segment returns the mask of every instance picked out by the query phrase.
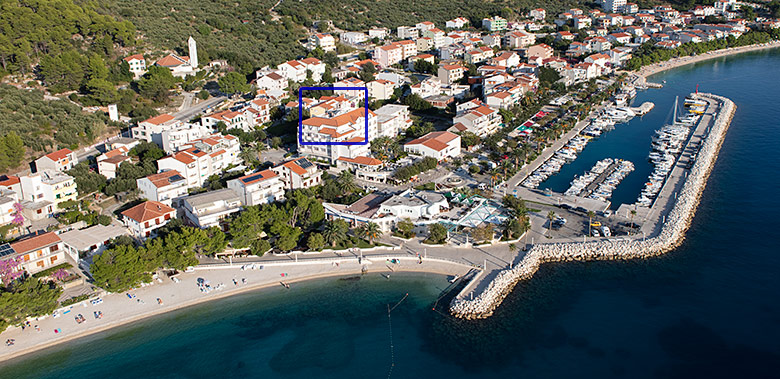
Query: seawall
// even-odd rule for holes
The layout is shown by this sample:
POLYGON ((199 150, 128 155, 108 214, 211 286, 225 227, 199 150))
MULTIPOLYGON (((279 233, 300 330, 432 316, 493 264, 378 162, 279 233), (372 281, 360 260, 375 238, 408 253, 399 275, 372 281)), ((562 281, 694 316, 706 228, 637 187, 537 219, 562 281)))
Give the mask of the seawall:
MULTIPOLYGON (((678 193, 673 207, 665 216, 659 232, 646 238, 636 237, 619 240, 604 240, 580 243, 558 243, 534 245, 519 264, 513 268, 501 271, 485 288, 482 292, 472 298, 466 298, 462 293, 450 302, 450 313, 457 317, 467 319, 479 319, 489 317, 519 281, 531 278, 542 263, 550 262, 604 260, 641 259, 661 255, 677 247, 682 241, 693 217, 708 177, 715 163, 721 146, 736 108, 735 104, 727 98, 711 94, 698 94, 716 101, 719 105, 709 133, 704 139, 696 159, 678 193)), ((661 210, 667 204, 656 204, 661 210)))

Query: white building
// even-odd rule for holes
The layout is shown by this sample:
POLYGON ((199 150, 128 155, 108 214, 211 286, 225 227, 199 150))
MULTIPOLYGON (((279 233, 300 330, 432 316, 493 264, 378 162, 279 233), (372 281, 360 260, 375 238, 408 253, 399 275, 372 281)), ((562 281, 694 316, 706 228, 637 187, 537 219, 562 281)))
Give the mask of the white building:
POLYGON ((176 210, 162 203, 154 201, 147 201, 122 212, 122 221, 128 228, 133 236, 137 238, 144 238, 151 237, 154 231, 159 228, 168 223, 171 219, 175 218, 176 210))
POLYGON ((321 48, 323 51, 327 52, 336 50, 335 41, 334 37, 329 34, 325 34, 317 33, 309 37, 309 48, 313 50, 317 47, 321 48))
POLYGON ((321 184, 321 171, 318 170, 317 166, 304 157, 302 157, 281 164, 271 169, 279 176, 285 188, 290 190, 295 189, 310 188, 315 186, 321 184))
POLYGON ((240 148, 238 138, 231 135, 223 136, 218 133, 205 138, 195 140, 184 146, 184 149, 157 161, 158 170, 162 171, 169 170, 177 170, 187 181, 187 186, 202 186, 209 176, 219 174, 231 164, 236 165, 242 161, 239 157, 240 148))
POLYGON ((110 241, 115 238, 124 235, 129 235, 130 232, 128 228, 114 224, 106 225, 98 224, 87 228, 71 230, 58 235, 63 242, 65 251, 72 256, 83 258, 89 257, 103 252, 110 241))
POLYGON ((475 106, 458 113, 453 120, 454 125, 448 130, 452 132, 461 132, 468 131, 473 133, 480 137, 485 137, 494 133, 500 129, 503 125, 502 118, 499 112, 490 108, 482 103, 475 100, 475 106))
POLYGON ((277 73, 286 79, 295 82, 304 82, 307 78, 308 72, 311 72, 312 79, 316 82, 320 81, 325 71, 325 64, 315 58, 311 57, 299 60, 288 61, 277 66, 278 71, 277 73))
POLYGON ((141 54, 135 54, 122 59, 127 62, 129 66, 129 71, 133 74, 135 79, 139 78, 147 72, 145 57, 141 54))
POLYGON ((201 117, 201 125, 206 128, 211 129, 216 129, 217 123, 222 122, 226 125, 227 130, 235 128, 243 130, 246 132, 251 132, 254 127, 253 119, 242 112, 230 110, 224 110, 201 117))
POLYGON ((38 172, 47 170, 52 171, 62 172, 72 169, 77 163, 77 158, 75 153, 69 149, 65 148, 45 155, 35 160, 35 165, 38 172))
POLYGON ((419 33, 419 30, 415 27, 405 26, 401 26, 397 28, 397 34, 399 39, 410 39, 415 40, 420 37, 419 33))
POLYGON ((22 191, 20 200, 31 203, 49 203, 53 205, 53 211, 56 211, 61 203, 68 201, 75 201, 77 198, 77 186, 73 177, 61 172, 51 171, 44 171, 28 175, 19 177, 22 191))
POLYGON ((168 153, 176 151, 192 140, 204 137, 213 131, 207 126, 187 123, 174 119, 174 117, 168 114, 163 114, 140 122, 136 127, 131 128, 133 138, 155 143, 168 153))
POLYGON ((449 211, 449 205, 445 197, 439 193, 428 191, 418 191, 409 189, 393 196, 381 203, 379 211, 380 214, 390 214, 396 217, 398 220, 407 218, 412 220, 425 219, 430 219, 443 212, 449 211))
POLYGON ((370 129, 370 135, 375 135, 370 139, 381 137, 383 136, 393 138, 412 126, 413 122, 410 116, 409 107, 404 105, 392 104, 387 104, 373 112, 375 113, 377 120, 377 126, 376 135, 372 134, 370 129))
POLYGON ((24 270, 31 275, 66 262, 66 256, 71 259, 72 263, 77 263, 78 259, 78 255, 74 257, 66 252, 63 242, 58 235, 53 232, 49 232, 43 234, 35 235, 7 245, 1 245, 4 259, 17 259, 21 262, 19 268, 24 270))
POLYGON ((304 142, 346 143, 348 144, 329 144, 305 145, 299 143, 298 150, 299 154, 326 160, 333 163, 341 156, 352 158, 363 155, 368 155, 369 147, 367 141, 377 137, 377 119, 375 113, 368 110, 368 119, 366 119, 366 108, 359 108, 331 118, 319 117, 312 117, 302 121, 303 134, 300 139, 304 142), (369 136, 365 134, 366 123, 368 123, 369 136))
POLYGON ((602 0, 602 8, 605 12, 610 13, 618 13, 623 11, 626 5, 627 1, 625 0, 602 0))
POLYGON ((430 132, 422 137, 404 144, 404 150, 410 154, 434 158, 440 161, 445 159, 458 157, 460 155, 461 143, 461 137, 453 133, 446 131, 430 132))
POLYGON ((453 29, 459 29, 465 27, 469 22, 469 20, 464 17, 458 17, 452 20, 446 21, 445 26, 446 28, 453 29))
POLYGON ((546 17, 546 13, 545 9, 541 8, 536 8, 538 9, 534 9, 529 12, 529 16, 533 19, 537 21, 543 21, 546 17))
POLYGON ((376 80, 372 81, 365 84, 368 90, 368 95, 372 98, 378 100, 385 100, 389 99, 393 96, 395 88, 398 87, 394 83, 387 80, 381 79, 376 80))
POLYGON ((228 181, 228 188, 235 192, 244 206, 250 206, 270 203, 284 199, 284 184, 281 179, 274 171, 268 169, 228 181))
POLYGON ((282 91, 288 87, 288 81, 281 75, 275 71, 269 71, 257 70, 256 73, 256 77, 255 84, 258 90, 273 91, 282 91))
POLYGON ((219 190, 202 193, 189 196, 182 198, 180 203, 183 213, 185 223, 203 229, 215 226, 221 226, 222 220, 241 210, 241 201, 239 197, 232 189, 225 188, 219 190))
POLYGON ((356 89, 335 89, 333 93, 337 96, 343 96, 347 98, 355 97, 359 97, 362 99, 364 99, 366 95, 366 84, 361 80, 355 77, 349 77, 342 80, 334 83, 332 87, 352 88, 356 89))
POLYGON ((172 200, 186 195, 189 189, 195 187, 188 184, 186 179, 176 170, 170 170, 150 175, 146 177, 137 179, 137 185, 141 198, 157 201, 168 205, 172 205, 172 200))
POLYGON ((368 41, 369 37, 365 34, 360 32, 345 32, 340 35, 340 40, 346 44, 355 45, 361 44, 368 41))

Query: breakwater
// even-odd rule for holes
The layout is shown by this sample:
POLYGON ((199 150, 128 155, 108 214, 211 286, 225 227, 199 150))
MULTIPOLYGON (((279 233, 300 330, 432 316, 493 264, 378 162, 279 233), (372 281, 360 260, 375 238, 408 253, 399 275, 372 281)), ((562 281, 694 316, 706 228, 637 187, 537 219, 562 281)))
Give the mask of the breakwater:
MULTIPOLYGON (((682 241, 692 219, 709 175, 712 169, 736 108, 733 102, 727 98, 711 94, 698 94, 717 103, 717 113, 707 135, 703 141, 696 160, 675 197, 676 201, 664 218, 659 232, 646 238, 637 236, 620 240, 611 240, 607 239, 591 242, 538 244, 533 246, 520 263, 513 268, 501 271, 485 288, 482 292, 472 298, 466 298, 463 293, 453 299, 450 304, 450 313, 457 317, 468 319, 488 318, 519 281, 531 278, 542 263, 550 262, 635 259, 647 258, 663 254, 677 247, 682 241)), ((663 210, 667 204, 657 204, 653 206, 663 210)))

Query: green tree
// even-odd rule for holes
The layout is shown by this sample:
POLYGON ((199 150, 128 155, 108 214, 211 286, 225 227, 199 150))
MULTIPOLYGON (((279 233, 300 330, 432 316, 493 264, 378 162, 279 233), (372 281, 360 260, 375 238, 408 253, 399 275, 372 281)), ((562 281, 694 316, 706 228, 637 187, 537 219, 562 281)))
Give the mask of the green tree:
POLYGON ((111 292, 122 292, 138 285, 143 282, 147 282, 151 281, 151 276, 150 272, 156 267, 154 260, 146 259, 146 249, 142 247, 137 249, 131 245, 120 244, 112 247, 106 250, 101 254, 95 257, 91 266, 91 272, 96 285, 111 292))
POLYGON ((90 193, 102 191, 106 185, 107 179, 102 175, 90 170, 88 162, 80 162, 67 172, 67 174, 73 177, 80 197, 90 193))
POLYGON ((595 212, 594 212, 590 210, 588 211, 587 212, 587 216, 589 220, 588 225, 588 234, 589 236, 592 235, 592 227, 593 221, 592 221, 595 216, 595 212))
POLYGON ((554 220, 555 220, 556 215, 554 211, 550 211, 547 213, 548 225, 548 235, 551 231, 551 228, 554 220))
POLYGON ((155 102, 165 104, 170 100, 169 95, 170 90, 176 86, 177 80, 173 76, 168 68, 157 66, 150 66, 147 72, 139 81, 138 86, 140 95, 148 99, 154 100, 155 102))
POLYGON ((226 94, 231 95, 244 93, 249 92, 250 88, 249 84, 246 81, 246 77, 237 72, 230 72, 218 79, 218 84, 220 91, 226 94))
POLYGON ((379 226, 376 223, 370 222, 362 224, 358 228, 358 236, 366 240, 371 244, 377 239, 378 239, 381 233, 379 226))
POLYGON ((446 240, 448 236, 447 229, 442 225, 438 223, 428 225, 428 237, 425 241, 426 243, 439 244, 443 244, 446 240))
POLYGON ((57 300, 62 292, 60 288, 49 282, 44 282, 34 278, 29 277, 17 281, 0 291, 0 333, 9 325, 20 324, 30 317, 35 317, 49 314, 55 310, 58 304, 57 300))
POLYGON ((318 251, 323 249, 325 245, 326 241, 322 234, 318 233, 312 233, 307 240, 307 246, 310 250, 314 251, 318 251))
POLYGON ((414 225, 410 219, 406 218, 401 220, 396 223, 396 228, 399 233, 405 238, 410 238, 414 237, 414 231, 413 233, 414 225))
POLYGON ((198 92, 198 98, 202 100, 205 100, 209 98, 210 96, 209 92, 206 90, 204 89, 198 92))
POLYGON ((86 92, 89 98, 90 98, 95 102, 101 105, 106 105, 116 103, 118 99, 118 92, 114 85, 104 79, 97 78, 89 80, 86 84, 86 92))
POLYGON ((349 230, 349 226, 344 220, 339 219, 335 220, 332 220, 325 223, 322 235, 327 243, 334 247, 339 243, 347 239, 347 234, 349 230))

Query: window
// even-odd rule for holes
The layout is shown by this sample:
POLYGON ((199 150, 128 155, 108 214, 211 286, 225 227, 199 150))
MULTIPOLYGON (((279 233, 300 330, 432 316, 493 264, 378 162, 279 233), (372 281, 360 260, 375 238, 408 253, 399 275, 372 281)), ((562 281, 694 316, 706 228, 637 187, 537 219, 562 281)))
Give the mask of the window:
POLYGON ((160 225, 160 219, 158 218, 155 219, 155 224, 158 225, 160 225))
POLYGON ((165 220, 169 220, 171 218, 170 214, 166 214, 164 217, 165 220))
POLYGON ((50 263, 54 264, 57 261, 58 257, 56 256, 52 256, 50 259, 50 263))
POLYGON ((36 264, 37 267, 44 267, 45 261, 41 260, 42 261, 38 261, 36 264))
POLYGON ((59 247, 58 245, 55 245, 50 247, 50 251, 56 251, 60 248, 59 247))
POLYGON ((37 214, 41 214, 42 213, 42 209, 38 209, 36 212, 37 214))
POLYGON ((146 237, 149 237, 151 233, 149 232, 151 231, 147 231, 145 234, 146 237))
POLYGON ((145 221, 144 227, 147 228, 150 226, 148 220, 146 223, 145 221))
POLYGON ((30 260, 30 256, 31 255, 28 254, 24 255, 24 259, 23 257, 24 262, 26 262, 30 260))

